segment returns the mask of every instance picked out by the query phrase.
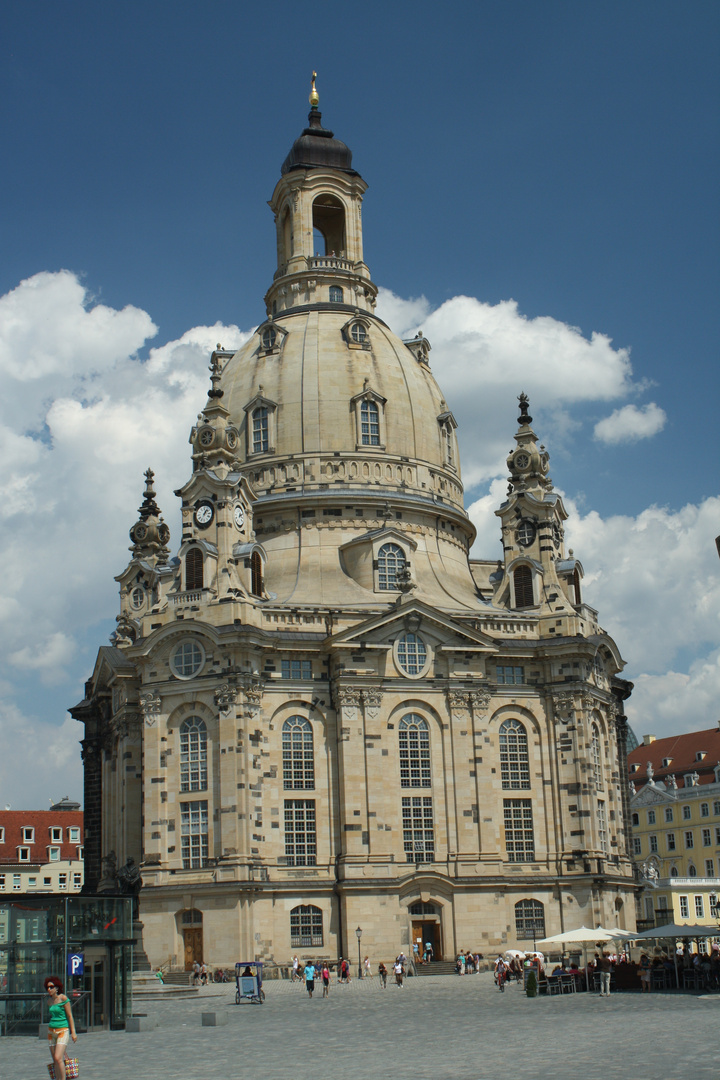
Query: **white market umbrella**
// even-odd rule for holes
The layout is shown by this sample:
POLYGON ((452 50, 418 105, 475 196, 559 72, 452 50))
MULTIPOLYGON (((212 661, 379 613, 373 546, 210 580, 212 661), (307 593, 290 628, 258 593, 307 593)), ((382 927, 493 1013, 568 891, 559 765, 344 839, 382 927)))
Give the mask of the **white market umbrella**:
POLYGON ((586 988, 589 992, 589 979, 587 969, 587 948, 588 944, 592 945, 598 942, 610 941, 614 939, 614 934, 600 928, 594 929, 583 926, 576 929, 564 932, 542 940, 536 943, 540 945, 567 944, 576 944, 582 946, 586 980, 586 988))

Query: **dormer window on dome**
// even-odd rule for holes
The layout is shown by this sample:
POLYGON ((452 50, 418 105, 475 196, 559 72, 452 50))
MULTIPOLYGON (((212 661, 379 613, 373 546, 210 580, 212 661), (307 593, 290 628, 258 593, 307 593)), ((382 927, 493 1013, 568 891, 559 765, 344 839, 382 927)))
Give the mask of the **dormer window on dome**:
POLYGON ((370 350, 371 346, 370 339, 370 333, 371 325, 370 320, 356 316, 342 327, 342 335, 349 349, 370 350))
POLYGON ((269 320, 259 326, 257 332, 259 339, 258 353, 273 354, 278 353, 282 350, 287 333, 285 329, 279 326, 271 320, 269 320))

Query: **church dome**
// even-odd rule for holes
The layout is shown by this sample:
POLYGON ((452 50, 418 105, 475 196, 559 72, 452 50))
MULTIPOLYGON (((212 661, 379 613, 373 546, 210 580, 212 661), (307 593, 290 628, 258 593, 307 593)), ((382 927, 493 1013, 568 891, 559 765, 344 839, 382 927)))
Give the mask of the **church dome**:
POLYGON ((462 495, 454 423, 427 361, 427 342, 417 338, 405 345, 375 314, 357 314, 347 305, 334 310, 328 303, 288 311, 260 326, 253 337, 226 363, 222 378, 225 405, 240 433, 241 466, 259 495, 295 480, 307 487, 324 488, 344 482, 379 498, 391 489, 429 501, 439 497, 462 509, 462 495))
POLYGON ((296 169, 331 168, 353 175, 358 175, 352 168, 352 151, 341 141, 334 138, 334 133, 322 127, 321 114, 314 106, 308 115, 309 125, 295 141, 281 168, 282 175, 296 169))

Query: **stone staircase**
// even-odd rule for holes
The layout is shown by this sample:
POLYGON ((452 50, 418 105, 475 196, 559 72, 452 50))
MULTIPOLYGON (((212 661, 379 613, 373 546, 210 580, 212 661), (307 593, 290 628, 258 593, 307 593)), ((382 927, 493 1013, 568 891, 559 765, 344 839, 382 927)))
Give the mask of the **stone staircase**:
POLYGON ((417 964, 416 969, 417 977, 424 977, 455 974, 455 961, 434 961, 427 964, 417 964))

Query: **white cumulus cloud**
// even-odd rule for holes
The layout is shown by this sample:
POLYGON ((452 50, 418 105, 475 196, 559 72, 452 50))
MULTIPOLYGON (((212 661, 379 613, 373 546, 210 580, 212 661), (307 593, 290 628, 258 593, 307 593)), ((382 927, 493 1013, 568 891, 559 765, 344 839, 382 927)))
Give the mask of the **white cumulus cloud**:
POLYGON ((458 422, 463 462, 463 481, 470 488, 504 473, 514 415, 511 403, 521 390, 529 395, 532 413, 544 415, 543 429, 556 447, 577 424, 569 413, 569 407, 578 403, 614 400, 636 392, 628 349, 613 347, 611 339, 600 332, 587 337, 577 328, 547 316, 526 318, 513 299, 491 305, 465 295, 452 298, 433 311, 425 299, 405 301, 388 291, 380 289, 377 312, 402 338, 412 337, 421 328, 431 345, 431 367, 458 422))
POLYGON ((665 411, 655 403, 651 402, 639 408, 631 404, 618 409, 595 425, 594 432, 595 439, 608 444, 616 444, 636 441, 654 436, 664 428, 667 418, 665 411))

